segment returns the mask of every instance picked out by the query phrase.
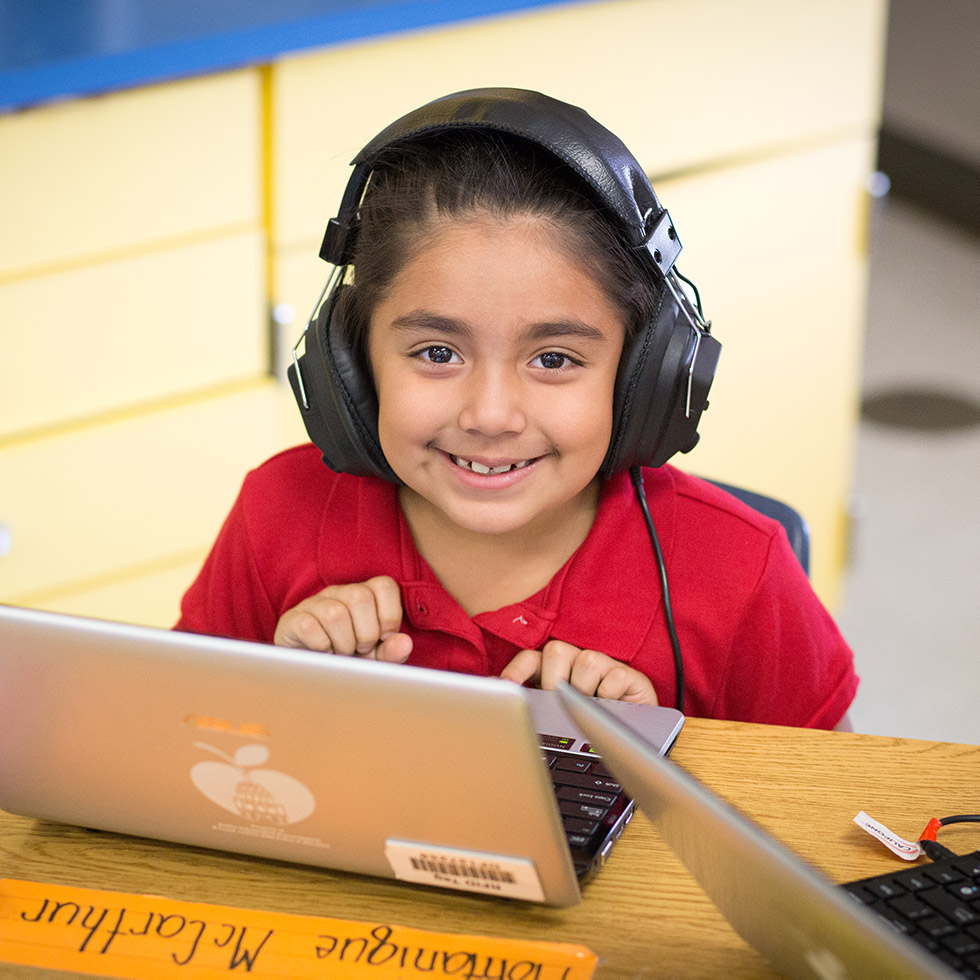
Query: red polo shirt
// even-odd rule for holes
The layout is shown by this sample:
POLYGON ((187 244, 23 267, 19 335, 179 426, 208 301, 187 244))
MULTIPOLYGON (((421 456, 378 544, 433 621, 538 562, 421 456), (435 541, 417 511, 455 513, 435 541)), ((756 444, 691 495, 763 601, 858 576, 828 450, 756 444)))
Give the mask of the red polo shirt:
MULTIPOLYGON (((410 664, 481 675, 498 674, 520 649, 540 649, 549 638, 609 654, 648 675, 662 704, 674 703, 674 670, 655 559, 628 474, 617 474, 605 483, 596 520, 585 542, 545 588, 522 602, 470 618, 442 586, 417 550, 398 502, 396 486, 381 480, 335 474, 325 467, 316 448, 309 444, 283 452, 249 474, 200 574, 183 599, 179 629, 271 643, 280 615, 327 585, 358 582, 383 573, 401 586, 405 618, 403 629, 414 641, 410 664)), ((687 714, 798 726, 833 727, 845 712, 857 688, 851 652, 812 590, 779 526, 709 484, 667 466, 644 472, 645 488, 666 561, 675 622, 683 654, 687 714)))

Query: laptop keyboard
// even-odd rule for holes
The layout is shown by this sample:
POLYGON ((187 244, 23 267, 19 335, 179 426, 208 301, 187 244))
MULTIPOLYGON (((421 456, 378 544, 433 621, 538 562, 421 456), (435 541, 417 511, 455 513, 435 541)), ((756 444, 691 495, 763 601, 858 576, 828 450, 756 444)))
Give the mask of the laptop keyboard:
POLYGON ((980 978, 980 850, 972 854, 947 859, 865 879, 844 885, 845 890, 886 919, 894 928, 928 949, 952 968, 967 977, 980 978))
POLYGON ((612 845, 632 815, 632 802, 620 785, 597 757, 593 758, 546 749, 542 752, 552 781, 576 873, 581 880, 586 880, 604 861, 612 845))

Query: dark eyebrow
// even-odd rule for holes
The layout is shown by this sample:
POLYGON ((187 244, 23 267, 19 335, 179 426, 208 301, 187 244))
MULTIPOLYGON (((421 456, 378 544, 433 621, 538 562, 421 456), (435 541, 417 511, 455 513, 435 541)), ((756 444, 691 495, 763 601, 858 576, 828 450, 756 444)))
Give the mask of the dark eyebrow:
POLYGON ((533 324, 524 332, 524 336, 529 340, 537 342, 563 338, 577 338, 585 340, 602 342, 608 339, 602 331, 591 325, 577 319, 551 321, 533 324))
POLYGON ((454 336, 468 335, 471 331, 468 325, 462 321, 440 315, 424 310, 416 310, 397 318, 390 323, 392 327, 402 330, 432 330, 442 334, 454 336))
MULTIPOLYGON (((576 338, 592 341, 603 342, 608 339, 601 330, 583 321, 574 319, 549 321, 532 324, 523 333, 524 339, 535 342, 540 342, 563 338, 576 338)), ((416 310, 395 319, 390 325, 397 329, 408 330, 433 330, 439 333, 454 336, 465 336, 472 332, 471 328, 463 321, 422 310, 416 310)))

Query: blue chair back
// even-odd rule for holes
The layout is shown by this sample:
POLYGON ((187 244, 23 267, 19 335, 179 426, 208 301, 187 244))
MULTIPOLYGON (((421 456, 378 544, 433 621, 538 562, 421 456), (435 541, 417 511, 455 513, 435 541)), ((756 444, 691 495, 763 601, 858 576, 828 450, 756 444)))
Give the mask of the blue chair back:
POLYGON ((783 525, 792 548, 804 571, 809 575, 809 527, 800 513, 786 503, 759 493, 712 480, 712 483, 762 514, 778 521, 783 525))

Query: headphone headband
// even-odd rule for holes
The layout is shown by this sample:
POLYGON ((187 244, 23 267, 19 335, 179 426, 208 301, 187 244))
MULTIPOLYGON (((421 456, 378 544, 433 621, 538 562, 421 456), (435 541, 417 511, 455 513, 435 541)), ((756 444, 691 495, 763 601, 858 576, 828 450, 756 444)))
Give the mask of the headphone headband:
POLYGON ((443 97, 410 112, 385 128, 354 157, 352 174, 338 216, 329 222, 319 256, 337 266, 352 262, 359 203, 370 173, 394 146, 427 135, 459 129, 497 132, 531 141, 576 172, 617 219, 625 241, 634 248, 646 248, 653 260, 652 267, 663 278, 670 270, 682 246, 644 171, 618 138, 581 109, 536 92, 517 89, 475 89, 443 97))

